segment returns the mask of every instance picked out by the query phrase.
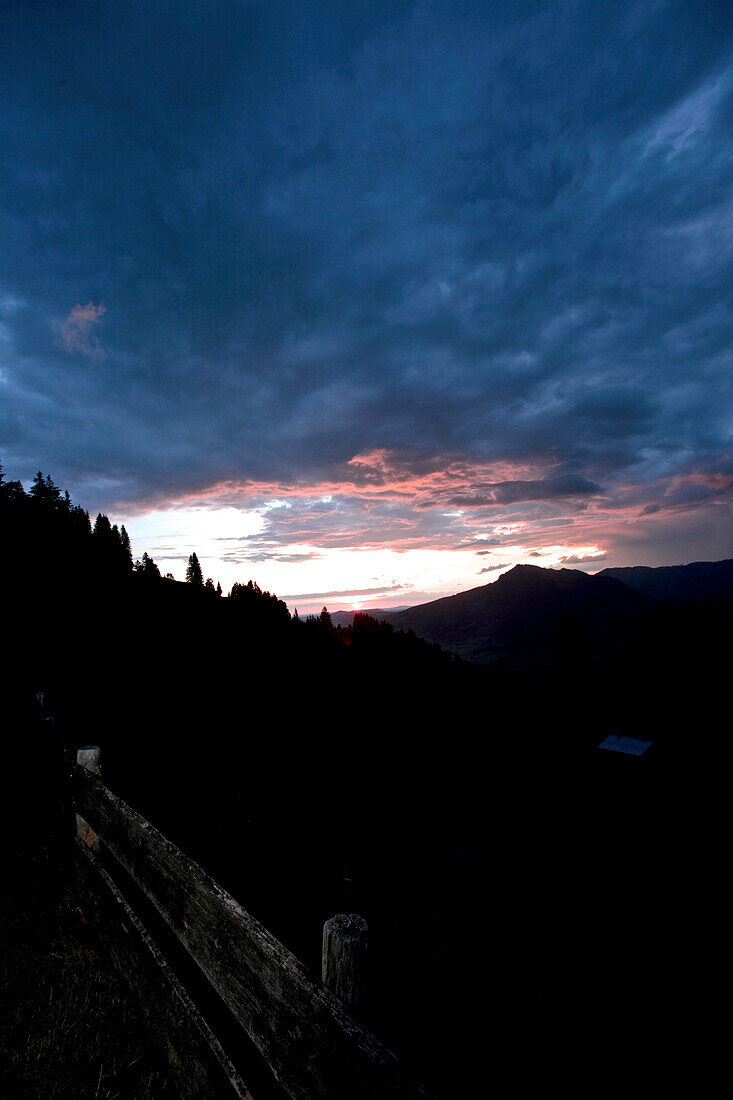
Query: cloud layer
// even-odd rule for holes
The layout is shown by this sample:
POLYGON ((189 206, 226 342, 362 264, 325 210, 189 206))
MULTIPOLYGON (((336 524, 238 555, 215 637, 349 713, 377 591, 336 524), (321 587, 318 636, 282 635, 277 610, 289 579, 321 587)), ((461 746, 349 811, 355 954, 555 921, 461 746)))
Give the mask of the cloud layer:
POLYGON ((523 523, 527 546, 585 530, 595 546, 618 546, 650 562, 716 555, 730 533, 733 403, 731 287, 733 43, 728 5, 713 3, 521 4, 334 2, 98 3, 92 20, 78 7, 8 1, 0 14, 4 73, 0 297, 0 454, 12 475, 30 477, 41 464, 89 506, 127 510, 191 500, 260 508, 265 528, 224 552, 284 561, 350 545, 484 549, 500 524, 523 523))

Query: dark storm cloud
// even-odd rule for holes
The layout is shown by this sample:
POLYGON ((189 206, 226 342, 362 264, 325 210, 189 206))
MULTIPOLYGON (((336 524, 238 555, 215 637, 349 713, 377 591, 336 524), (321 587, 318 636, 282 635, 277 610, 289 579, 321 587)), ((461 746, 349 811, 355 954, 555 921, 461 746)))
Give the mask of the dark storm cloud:
POLYGON ((565 555, 560 558, 560 565, 574 567, 583 564, 601 563, 607 555, 603 552, 586 555, 565 555))
POLYGON ((485 574, 508 568, 514 563, 510 562, 504 562, 502 563, 497 563, 481 569, 478 571, 478 575, 485 574))
POLYGON ((535 481, 516 480, 486 486, 487 493, 483 496, 460 496, 451 498, 450 503, 458 507, 474 508, 486 505, 503 504, 578 496, 596 495, 602 491, 600 487, 582 476, 564 476, 535 481))
MULTIPOLYGON (((557 474, 495 482, 483 504, 594 497, 634 483, 638 509, 703 506, 718 489, 673 480, 706 473, 730 445, 731 391, 731 225, 732 19, 725 3, 522 4, 326 2, 31 3, 6 1, 0 14, 3 71, 0 308, 0 451, 13 476, 31 476, 40 465, 99 505, 193 494, 225 480, 322 479, 356 455, 377 447, 404 453, 414 476, 424 455, 462 455, 477 461, 535 462, 557 474)), ((318 521, 328 545, 338 545, 337 516, 326 508, 318 521)), ((457 481, 453 500, 477 509, 482 493, 457 481)))

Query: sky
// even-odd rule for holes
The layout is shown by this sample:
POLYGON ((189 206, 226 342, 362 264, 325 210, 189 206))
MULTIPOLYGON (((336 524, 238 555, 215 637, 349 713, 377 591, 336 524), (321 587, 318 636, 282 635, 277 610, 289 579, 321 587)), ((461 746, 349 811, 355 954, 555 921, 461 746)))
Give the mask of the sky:
POLYGON ((0 452, 6 476, 29 481, 40 467, 85 507, 126 525, 137 557, 145 550, 180 580, 192 550, 222 587, 253 579, 300 610, 404 606, 487 583, 517 562, 597 570, 606 566, 673 564, 733 556, 733 8, 728 1, 492 2, 485 0, 124 0, 3 0, 0 11, 0 452))

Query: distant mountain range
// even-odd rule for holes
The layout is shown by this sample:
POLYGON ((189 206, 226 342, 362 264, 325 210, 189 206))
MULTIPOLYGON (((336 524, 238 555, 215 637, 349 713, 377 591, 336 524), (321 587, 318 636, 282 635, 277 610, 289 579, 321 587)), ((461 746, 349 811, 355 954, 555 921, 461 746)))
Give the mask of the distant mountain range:
POLYGON ((647 567, 606 568, 596 576, 608 577, 621 581, 638 592, 675 603, 689 599, 698 600, 733 596, 733 558, 715 562, 696 562, 685 565, 652 568, 647 567))
MULTIPOLYGON (((651 620, 661 600, 679 604, 687 599, 724 598, 733 596, 733 560, 656 568, 606 569, 594 576, 573 569, 551 569, 519 564, 490 583, 458 594, 401 610, 371 610, 366 613, 392 624, 397 629, 412 630, 419 636, 469 660, 486 664, 502 657, 512 663, 542 664, 565 646, 591 654, 622 644, 626 636, 651 620)), ((331 618, 336 625, 348 625, 353 619, 354 612, 335 612, 331 618)))

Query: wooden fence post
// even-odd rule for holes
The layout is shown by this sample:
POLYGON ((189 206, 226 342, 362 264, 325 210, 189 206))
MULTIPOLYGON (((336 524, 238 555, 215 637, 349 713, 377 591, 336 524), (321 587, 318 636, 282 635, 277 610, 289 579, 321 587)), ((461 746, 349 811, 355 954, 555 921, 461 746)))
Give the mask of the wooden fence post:
MULTIPOLYGON (((101 777, 101 748, 97 746, 84 746, 77 749, 77 764, 96 775, 101 777)), ((87 822, 77 813, 76 818, 77 836, 82 839, 87 846, 95 852, 99 852, 99 837, 87 822)))
POLYGON ((362 958, 367 946, 367 922, 361 917, 355 914, 338 914, 325 922, 323 929, 322 954, 322 981, 348 1008, 357 1008, 360 999, 361 969, 362 958))

